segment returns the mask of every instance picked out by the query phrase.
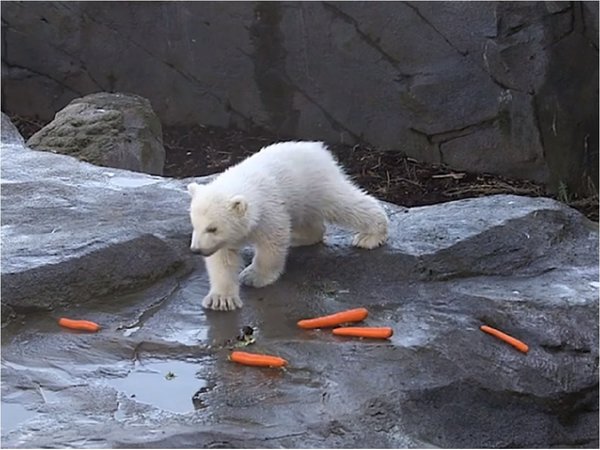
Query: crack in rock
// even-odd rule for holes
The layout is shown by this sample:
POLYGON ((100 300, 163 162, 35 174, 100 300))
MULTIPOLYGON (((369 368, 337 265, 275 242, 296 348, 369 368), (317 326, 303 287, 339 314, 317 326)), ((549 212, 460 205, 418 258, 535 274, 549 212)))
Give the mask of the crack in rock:
POLYGON ((324 2, 322 3, 326 10, 330 11, 334 16, 353 26, 356 32, 365 43, 382 55, 383 59, 384 59, 395 68, 398 68, 399 61, 387 52, 378 44, 376 39, 374 39, 360 28, 358 21, 347 13, 328 2, 324 2))
POLYGON ((124 330, 128 337, 144 325, 144 323, 155 315, 163 306, 168 299, 178 290, 180 286, 179 282, 175 282, 166 294, 162 295, 159 299, 143 309, 143 310, 134 321, 126 325, 117 326, 117 331, 124 330))
POLYGON ((69 91, 79 96, 83 96, 83 93, 69 86, 57 79, 50 75, 36 70, 31 68, 8 62, 4 57, 2 63, 6 68, 24 72, 29 74, 29 77, 36 76, 42 77, 48 79, 52 81, 64 89, 69 91))
POLYGON ((404 1, 402 3, 413 11, 420 19, 440 36, 446 43, 463 57, 468 56, 469 52, 465 50, 462 50, 449 40, 449 38, 444 35, 439 29, 428 20, 418 8, 412 4, 408 2, 404 1))
POLYGON ((569 2, 572 3, 567 8, 544 15, 531 22, 524 22, 517 25, 510 27, 501 35, 499 35, 499 38, 505 38, 510 37, 516 34, 521 31, 526 29, 534 25, 538 24, 548 18, 565 14, 573 11, 573 2, 569 2))
POLYGON ((334 129, 341 130, 345 131, 352 136, 355 140, 363 145, 371 146, 373 145, 366 141, 362 135, 357 134, 351 130, 346 126, 340 122, 319 103, 306 92, 290 80, 287 76, 288 84, 292 87, 299 93, 305 97, 305 99, 318 108, 325 117, 330 123, 334 129))
MULTIPOLYGON (((488 54, 488 50, 490 43, 495 44, 494 39, 488 39, 484 45, 484 49, 482 54, 484 65, 484 69, 490 78, 492 82, 504 90, 513 90, 517 92, 524 92, 518 88, 507 84, 499 80, 499 79, 491 70, 489 65, 488 54)), ((504 64, 504 70, 508 72, 511 70, 504 64)))
POLYGON ((411 131, 426 137, 428 141, 434 144, 442 144, 457 138, 466 136, 494 124, 499 119, 495 115, 494 117, 487 119, 455 129, 448 130, 437 133, 429 134, 421 130, 411 127, 411 131))
MULTIPOLYGON (((79 69, 87 75, 89 79, 93 82, 98 89, 104 90, 101 84, 94 77, 88 69, 86 65, 81 58, 74 55, 68 52, 64 49, 55 45, 51 41, 47 40, 43 42, 54 50, 66 56, 79 63, 79 69)), ((36 35, 32 35, 25 33, 10 25, 8 21, 2 19, 2 27, 15 33, 31 39, 35 39, 36 35)), ((3 44, 3 49, 4 61, 7 59, 7 40, 4 34, 2 38, 3 44)), ((46 23, 50 23, 43 16, 40 20, 46 23)), ((67 85, 66 88, 72 90, 67 85)), ((78 92, 76 92, 80 95, 84 95, 78 92)), ((61 86, 66 87, 62 83, 61 86)), ((58 82, 58 81, 53 79, 53 81, 58 82)), ((28 69, 32 71, 34 69, 28 69)))
POLYGON ((566 12, 570 13, 570 21, 568 29, 562 34, 557 38, 551 42, 547 45, 543 47, 544 50, 557 44, 575 32, 577 28, 581 28, 581 24, 585 25, 583 20, 581 8, 577 8, 579 14, 577 14, 576 9, 573 5, 571 7, 559 13, 552 14, 551 16, 564 13, 566 12))
POLYGON ((418 135, 425 137, 430 144, 434 146, 438 153, 439 159, 441 164, 445 164, 445 156, 442 146, 446 143, 458 138, 466 136, 482 130, 491 126, 498 120, 497 116, 491 118, 482 120, 476 123, 467 125, 463 127, 431 134, 413 127, 408 128, 410 131, 418 135))
POLYGON ((379 44, 380 39, 371 37, 371 36, 360 28, 358 20, 335 6, 329 2, 324 2, 322 3, 326 10, 330 11, 335 17, 339 18, 348 24, 352 26, 357 34, 363 42, 380 54, 382 59, 389 63, 393 68, 399 71, 396 81, 403 82, 407 80, 411 80, 416 76, 422 73, 406 73, 400 70, 400 61, 394 57, 379 44))
MULTIPOLYGON (((250 118, 244 115, 239 111, 233 108, 229 102, 221 98, 212 92, 205 89, 204 83, 193 75, 169 62, 164 60, 154 53, 138 42, 128 37, 121 34, 119 30, 105 23, 100 21, 84 12, 82 15, 91 21, 100 26, 108 29, 142 51, 146 54, 160 63, 165 65, 195 86, 200 89, 200 96, 209 96, 215 100, 227 111, 229 111, 239 116, 247 123, 260 128, 261 126, 250 118)), ((62 6, 73 13, 76 12, 68 6, 63 4, 62 6)))
MULTIPOLYGON (((350 129, 339 121, 317 101, 304 90, 297 85, 286 73, 281 75, 288 86, 300 94, 310 103, 319 109, 324 116, 330 123, 333 129, 346 131, 353 139, 362 144, 371 146, 371 144, 365 141, 363 137, 350 129)), ((241 54, 252 60, 252 56, 238 47, 237 49, 241 54)), ((244 118, 247 118, 239 113, 238 114, 244 118)))

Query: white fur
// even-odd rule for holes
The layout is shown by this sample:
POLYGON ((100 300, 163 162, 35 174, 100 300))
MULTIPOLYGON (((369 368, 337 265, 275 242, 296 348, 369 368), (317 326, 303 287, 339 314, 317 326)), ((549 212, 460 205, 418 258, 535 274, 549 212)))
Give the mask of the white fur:
POLYGON ((316 244, 322 240, 327 222, 357 232, 352 243, 356 246, 370 249, 381 245, 387 238, 388 219, 380 203, 353 184, 323 144, 319 142, 285 142, 271 145, 225 171, 209 184, 203 186, 193 183, 187 187, 192 198, 190 213, 193 229, 191 249, 204 255, 211 286, 209 294, 203 300, 203 307, 221 310, 231 310, 242 306, 239 294, 239 282, 256 287, 266 286, 277 280, 284 270, 287 253, 290 246, 316 244), (238 275, 241 262, 238 250, 247 243, 254 246, 255 254, 251 264, 238 275))

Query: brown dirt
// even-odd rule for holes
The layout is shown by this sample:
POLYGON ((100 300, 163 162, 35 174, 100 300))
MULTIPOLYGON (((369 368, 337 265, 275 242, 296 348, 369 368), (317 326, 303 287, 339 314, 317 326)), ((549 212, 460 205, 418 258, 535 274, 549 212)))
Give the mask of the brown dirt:
MULTIPOLYGON (((531 196, 547 195, 558 199, 579 210, 592 220, 598 221, 598 195, 582 198, 574 198, 563 192, 560 196, 546 194, 544 186, 533 182, 492 175, 453 170, 448 167, 422 163, 396 152, 386 152, 360 145, 352 146, 337 144, 328 144, 331 150, 354 180, 366 190, 384 200, 404 206, 415 206, 433 204, 469 197, 476 197, 495 194, 513 194, 531 196)), ((214 174, 242 160, 268 144, 285 139, 276 137, 262 130, 244 131, 199 125, 163 127, 163 138, 166 151, 165 175, 179 178, 214 174)), ((26 139, 44 125, 35 119, 11 116, 12 120, 26 139)))

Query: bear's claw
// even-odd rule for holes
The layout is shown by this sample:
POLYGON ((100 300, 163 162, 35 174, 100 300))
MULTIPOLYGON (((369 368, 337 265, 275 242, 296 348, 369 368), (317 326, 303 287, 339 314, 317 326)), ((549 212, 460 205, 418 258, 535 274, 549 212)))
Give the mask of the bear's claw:
POLYGON ((353 241, 353 245, 360 248, 373 249, 380 246, 387 239, 387 235, 385 233, 371 234, 366 234, 360 233, 355 235, 353 241))
POLYGON ((240 295, 226 294, 222 294, 214 292, 210 292, 204 299, 202 303, 202 307, 209 309, 225 311, 233 310, 239 308, 241 308, 243 304, 239 296, 240 295))

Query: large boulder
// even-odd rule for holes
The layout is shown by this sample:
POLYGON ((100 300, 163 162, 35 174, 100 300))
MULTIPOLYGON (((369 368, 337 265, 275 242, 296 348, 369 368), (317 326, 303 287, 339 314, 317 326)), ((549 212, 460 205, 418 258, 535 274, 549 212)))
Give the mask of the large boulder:
POLYGON ((147 99, 135 95, 103 93, 97 93, 73 100, 63 109, 56 114, 55 119, 28 139, 27 145, 31 148, 74 156, 84 161, 98 165, 154 174, 163 174, 165 151, 162 144, 162 130, 160 122, 147 99))
POLYGON ((10 304, 11 317, 2 326, 2 446, 12 448, 53 447, 134 448, 289 447, 366 448, 442 447, 481 448, 516 447, 598 447, 598 227, 576 211, 550 199, 501 195, 408 209, 386 204, 391 222, 389 242, 382 248, 367 252, 351 247, 351 234, 330 228, 324 245, 292 249, 284 276, 269 288, 242 290, 245 306, 238 312, 203 311, 200 300, 209 287, 201 257, 190 255, 187 182, 97 167, 70 158, 2 143, 2 302, 10 304), (296 320, 359 306, 370 309, 366 325, 394 326, 395 334, 388 343, 336 338, 326 330, 304 331, 296 327, 296 320), (257 327, 254 351, 281 355, 291 362, 287 371, 241 367, 227 361, 226 341, 236 337, 242 324, 257 327), (61 315, 98 321, 104 328, 97 334, 81 334, 59 329, 55 319, 61 315), (478 330, 485 322, 525 341, 531 348, 526 355, 478 330), (196 268, 188 276, 181 268, 196 268))

